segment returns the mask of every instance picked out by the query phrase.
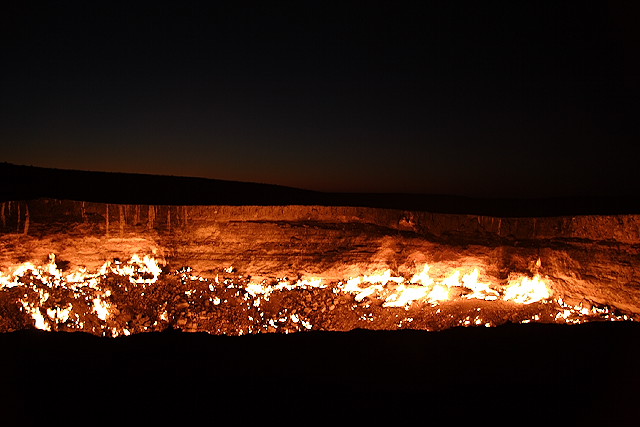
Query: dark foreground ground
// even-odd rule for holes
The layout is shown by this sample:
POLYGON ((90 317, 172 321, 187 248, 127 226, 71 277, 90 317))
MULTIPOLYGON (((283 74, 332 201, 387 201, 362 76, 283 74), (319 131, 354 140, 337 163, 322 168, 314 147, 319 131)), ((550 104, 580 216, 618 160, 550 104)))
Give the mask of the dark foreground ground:
POLYGON ((0 334, 2 425, 124 425, 131 422, 177 425, 245 425, 277 421, 277 425, 338 425, 349 422, 365 425, 370 421, 383 421, 395 424, 434 425, 476 425, 487 420, 492 425, 640 425, 638 394, 640 386, 640 325, 628 322, 593 323, 580 325, 510 324, 494 328, 455 328, 440 332, 400 331, 307 332, 292 334, 268 334, 234 337, 174 332, 149 333, 117 338, 99 338, 85 333, 48 333, 34 330, 0 334))

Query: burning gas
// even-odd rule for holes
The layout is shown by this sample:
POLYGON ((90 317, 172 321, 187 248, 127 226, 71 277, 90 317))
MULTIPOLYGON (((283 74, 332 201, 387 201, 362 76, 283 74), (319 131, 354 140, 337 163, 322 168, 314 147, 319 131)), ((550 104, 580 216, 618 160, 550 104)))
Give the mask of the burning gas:
POLYGON ((629 316, 616 314, 606 307, 568 305, 560 298, 553 300, 553 283, 539 275, 511 274, 506 284, 486 275, 480 267, 437 269, 448 274, 431 274, 431 265, 424 264, 405 277, 388 269, 335 281, 319 277, 304 277, 294 280, 275 278, 256 282, 248 275, 241 275, 232 267, 220 268, 216 277, 208 278, 193 274, 189 267, 170 270, 163 261, 148 255, 142 256, 135 254, 126 262, 118 260, 107 261, 95 273, 82 269, 64 273, 57 265, 55 255, 51 254, 47 263, 39 266, 29 262, 0 273, 0 300, 5 312, 14 312, 13 316, 0 317, 0 330, 11 330, 31 326, 45 330, 80 330, 100 335, 118 335, 176 327, 183 329, 232 334, 316 329, 345 330, 360 327, 386 329, 407 327, 433 330, 459 325, 493 325, 509 321, 580 322, 590 320, 628 320, 629 316))

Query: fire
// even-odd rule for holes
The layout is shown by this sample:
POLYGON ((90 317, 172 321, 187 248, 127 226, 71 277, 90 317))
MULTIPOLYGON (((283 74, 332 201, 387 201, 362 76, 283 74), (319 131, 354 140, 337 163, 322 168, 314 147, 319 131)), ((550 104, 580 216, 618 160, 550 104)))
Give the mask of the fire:
POLYGON ((523 277, 519 280, 513 280, 509 282, 509 286, 505 289, 504 298, 506 300, 510 300, 522 304, 530 304, 539 301, 548 299, 551 295, 548 287, 538 274, 530 280, 528 277, 523 277))
MULTIPOLYGON (((314 276, 300 276, 295 281, 285 277, 253 281, 250 275, 241 275, 231 266, 220 268, 214 278, 200 277, 187 267, 171 271, 163 261, 152 256, 133 254, 126 262, 116 259, 106 262, 93 273, 82 267, 65 273, 57 266, 55 254, 51 254, 42 266, 27 262, 0 273, 0 293, 14 292, 16 303, 28 317, 35 328, 46 330, 87 330, 94 333, 115 336, 162 328, 173 323, 192 331, 199 318, 208 318, 201 304, 205 301, 210 310, 222 310, 232 304, 239 313, 246 313, 246 327, 237 327, 236 334, 280 330, 286 332, 315 329, 318 314, 329 318, 339 311, 343 317, 345 309, 358 312, 357 320, 370 324, 397 318, 396 328, 418 325, 421 314, 449 326, 490 326, 497 323, 489 318, 492 304, 496 304, 502 314, 507 309, 516 312, 527 307, 539 307, 539 311, 527 311, 519 322, 542 321, 576 323, 592 317, 614 320, 629 319, 614 314, 609 308, 592 305, 570 306, 560 298, 552 300, 552 283, 541 275, 511 274, 506 284, 491 276, 479 266, 453 268, 444 264, 431 265, 426 263, 403 275, 391 269, 375 270, 343 280, 314 276), (122 306, 137 295, 143 301, 167 283, 174 283, 176 296, 159 302, 144 313, 132 313, 122 306), (284 304, 287 298, 309 305, 304 309, 294 309, 281 305, 274 309, 274 304, 284 304), (402 318, 401 313, 410 312, 410 317, 402 318), (470 314, 468 310, 474 306, 478 309, 470 314), (455 310, 467 310, 457 315, 455 310), (339 307, 340 301, 349 303, 339 307)), ((212 333, 222 333, 220 329, 213 328, 212 333)))
POLYGON ((355 300, 359 302, 365 298, 371 295, 377 291, 382 291, 384 287, 380 284, 371 284, 368 286, 363 288, 360 286, 363 282, 363 277, 357 277, 355 278, 350 278, 347 282, 344 291, 347 292, 356 293, 355 300))
POLYGON ((447 278, 437 281, 429 275, 430 266, 426 263, 420 272, 414 274, 406 285, 404 277, 391 276, 391 270, 387 270, 383 273, 350 278, 343 291, 356 293, 355 299, 360 302, 365 298, 373 295, 385 293, 386 286, 390 281, 398 285, 394 292, 386 298, 383 307, 403 307, 415 301, 426 301, 433 304, 450 299, 451 288, 456 287, 462 289, 466 292, 462 297, 468 299, 478 299, 490 301, 499 299, 500 293, 488 284, 479 281, 479 268, 475 269, 461 277, 461 270, 456 270, 447 278), (370 284, 363 288, 362 284, 370 284))
POLYGON ((429 288, 425 286, 410 285, 400 284, 396 292, 386 298, 383 307, 404 307, 414 302, 414 301, 424 299, 427 295, 429 288))
POLYGON ((432 289, 427 296, 428 300, 434 302, 445 301, 449 299, 449 287, 444 284, 436 284, 432 289))
POLYGON ((265 297, 268 301, 269 296, 272 292, 277 291, 300 289, 305 289, 317 287, 320 288, 324 287, 322 279, 316 278, 309 279, 300 279, 293 283, 285 279, 278 281, 276 285, 271 285, 264 283, 255 283, 251 282, 245 286, 245 290, 254 297, 261 295, 265 297))
POLYGON ((93 304, 93 308, 97 315, 99 319, 103 320, 104 321, 106 320, 109 314, 109 304, 97 297, 92 300, 93 304))
POLYGON ((494 300, 498 299, 499 293, 496 291, 490 288, 488 284, 484 283, 480 283, 478 280, 479 276, 479 272, 476 267, 471 273, 467 274, 462 277, 462 286, 472 291, 471 293, 465 296, 465 298, 472 298, 488 300, 494 300))
POLYGON ((53 321, 57 323, 65 323, 69 318, 70 313, 72 309, 72 305, 68 304, 67 306, 61 308, 61 307, 50 308, 46 310, 48 317, 53 321))
POLYGON ((138 284, 151 284, 156 282, 162 270, 157 261, 148 255, 145 255, 141 260, 138 254, 134 254, 128 263, 124 265, 118 260, 113 263, 108 262, 102 267, 101 272, 105 272, 108 268, 115 274, 128 277, 131 283, 138 284))
POLYGON ((425 264, 421 272, 414 274, 410 282, 413 283, 418 283, 424 286, 428 286, 432 284, 433 280, 429 275, 430 266, 427 264, 425 264))
POLYGON ((30 304, 24 301, 20 301, 24 309, 33 319, 35 328, 50 331, 51 329, 50 325, 45 319, 40 310, 39 307, 30 304))

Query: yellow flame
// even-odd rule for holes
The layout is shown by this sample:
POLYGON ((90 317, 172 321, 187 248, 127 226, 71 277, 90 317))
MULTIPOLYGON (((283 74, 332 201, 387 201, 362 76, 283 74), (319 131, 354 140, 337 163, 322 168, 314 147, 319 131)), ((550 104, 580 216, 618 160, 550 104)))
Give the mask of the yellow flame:
POLYGON ((416 300, 423 299, 427 295, 429 288, 425 286, 417 285, 408 285, 400 284, 396 292, 387 298, 383 304, 383 307, 403 307, 411 304, 416 300))
POLYGON ((93 308, 97 315, 101 320, 106 321, 106 320, 109 315, 109 304, 98 297, 97 297, 93 299, 93 308))
POLYGON ((367 276, 364 276, 362 281, 366 283, 386 285, 389 282, 401 283, 405 281, 403 277, 396 277, 392 276, 392 273, 390 269, 386 269, 383 273, 379 274, 375 274, 367 276))
POLYGON ((479 275, 479 271, 476 267, 472 273, 467 274, 462 277, 462 286, 472 291, 471 293, 464 296, 466 298, 472 299, 471 298, 487 300, 494 300, 498 299, 499 293, 496 291, 490 288, 488 284, 478 282, 479 275))
POLYGON ((427 296, 428 300, 432 302, 436 302, 445 301, 449 299, 449 287, 444 284, 435 284, 432 289, 427 296))
POLYGON ((136 284, 152 284, 156 282, 162 271, 162 270, 157 261, 153 258, 147 255, 141 260, 138 254, 134 254, 128 263, 124 265, 117 264, 114 266, 110 263, 106 263, 101 270, 106 272, 109 269, 116 274, 129 277, 130 282, 136 284), (150 275, 152 277, 144 277, 150 275))
POLYGON ((444 280, 443 279, 442 285, 449 287, 455 287, 462 286, 461 282, 460 281, 460 271, 456 270, 452 275, 444 280))
POLYGON ((549 289, 538 274, 531 279, 527 277, 522 277, 520 281, 516 280, 510 281, 509 285, 505 290, 503 299, 522 304, 531 304, 531 303, 547 299, 551 296, 549 289))
POLYGON ((72 306, 73 305, 69 304, 63 308, 59 307, 51 308, 46 310, 48 317, 53 321, 57 323, 63 323, 67 321, 72 310, 72 306))
POLYGON ((292 283, 287 280, 282 280, 274 286, 264 282, 260 283, 251 282, 245 286, 245 291, 254 297, 261 295, 265 295, 267 298, 272 292, 277 291, 298 289, 321 288, 327 287, 326 286, 321 278, 310 278, 306 279, 300 279, 293 283, 292 283))
POLYGON ((40 311, 39 307, 35 306, 35 307, 31 304, 25 301, 20 301, 25 311, 31 316, 34 321, 34 326, 38 329, 49 331, 51 330, 51 327, 44 317, 40 311))
POLYGON ((418 273, 414 274, 410 281, 412 283, 418 283, 424 286, 430 286, 434 281, 429 275, 428 273, 431 267, 427 264, 425 264, 422 271, 418 273))

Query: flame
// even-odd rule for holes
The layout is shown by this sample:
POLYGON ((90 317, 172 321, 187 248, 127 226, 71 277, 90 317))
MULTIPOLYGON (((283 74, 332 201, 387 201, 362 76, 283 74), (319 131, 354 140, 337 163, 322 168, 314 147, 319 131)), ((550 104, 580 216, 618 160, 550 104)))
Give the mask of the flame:
POLYGON ((308 279, 300 279, 293 283, 292 283, 285 279, 280 280, 275 286, 265 283, 267 282, 257 283, 251 282, 245 286, 245 291, 255 298, 259 295, 262 295, 268 299, 270 294, 276 291, 315 288, 322 288, 326 287, 323 283, 323 279, 319 278, 310 278, 308 279))
POLYGON ((432 278, 430 277, 428 273, 430 269, 430 265, 429 264, 425 264, 422 271, 418 273, 414 274, 410 281, 412 283, 418 283, 424 286, 430 286, 434 282, 432 278))
POLYGON ((48 317, 53 321, 57 323, 65 323, 69 318, 69 316, 73 307, 71 304, 69 304, 63 308, 60 307, 50 308, 46 310, 48 317))
POLYGON ((362 288, 360 285, 364 282, 363 277, 358 277, 354 278, 350 278, 347 282, 343 289, 344 292, 356 293, 355 300, 359 302, 365 298, 371 295, 375 292, 383 290, 383 286, 381 285, 370 284, 369 286, 362 288))
POLYGON ((529 304, 550 298, 551 295, 548 287, 538 274, 531 279, 527 277, 520 278, 520 281, 514 280, 510 281, 509 285, 505 290, 503 299, 522 304, 529 304))
POLYGON ((25 311, 31 316, 34 321, 34 326, 38 329, 49 331, 51 330, 51 327, 42 314, 38 306, 34 306, 24 301, 20 301, 25 311))
POLYGON ((97 315, 100 320, 106 321, 106 320, 109 315, 109 304, 98 297, 97 297, 92 300, 93 304, 93 308, 97 315))
POLYGON ((405 280, 403 277, 392 276, 392 272, 389 268, 380 274, 375 274, 368 276, 364 276, 363 281, 366 283, 386 285, 390 282, 401 283, 405 280))
POLYGON ((408 285, 400 284, 396 292, 387 298, 383 304, 383 307, 404 307, 417 300, 423 299, 427 296, 429 289, 428 287, 419 285, 408 285))
POLYGON ((109 262, 104 264, 100 271, 102 272, 109 269, 114 273, 123 276, 128 276, 131 283, 138 284, 152 284, 156 282, 162 271, 162 270, 155 259, 147 255, 141 260, 138 254, 134 254, 126 265, 116 262, 114 266, 109 262))
POLYGON ((445 301, 449 299, 449 288, 445 283, 439 284, 434 285, 432 289, 427 296, 428 300, 434 303, 442 301, 445 301))
POLYGON ((450 288, 455 287, 464 288, 471 291, 462 297, 469 299, 498 300, 501 294, 496 290, 491 288, 488 283, 479 282, 480 273, 478 268, 462 276, 460 270, 456 270, 447 278, 437 283, 429 274, 430 266, 426 263, 420 272, 413 274, 407 286, 403 277, 392 276, 391 269, 379 274, 361 276, 349 279, 343 289, 346 292, 356 293, 355 299, 360 302, 365 298, 377 294, 383 294, 386 286, 390 281, 399 284, 392 294, 388 296, 383 304, 384 307, 403 307, 417 301, 426 301, 432 304, 448 300, 450 296, 450 288), (370 286, 362 287, 362 283, 368 283, 370 286))
POLYGON ((472 299, 470 298, 489 300, 496 300, 499 296, 498 292, 490 288, 488 284, 478 282, 479 275, 479 271, 476 267, 472 273, 467 274, 462 277, 462 286, 472 291, 471 293, 464 296, 466 298, 472 299))
POLYGON ((443 279, 442 285, 443 285, 447 287, 452 287, 461 286, 460 279, 460 271, 456 270, 451 276, 444 280, 443 279))

